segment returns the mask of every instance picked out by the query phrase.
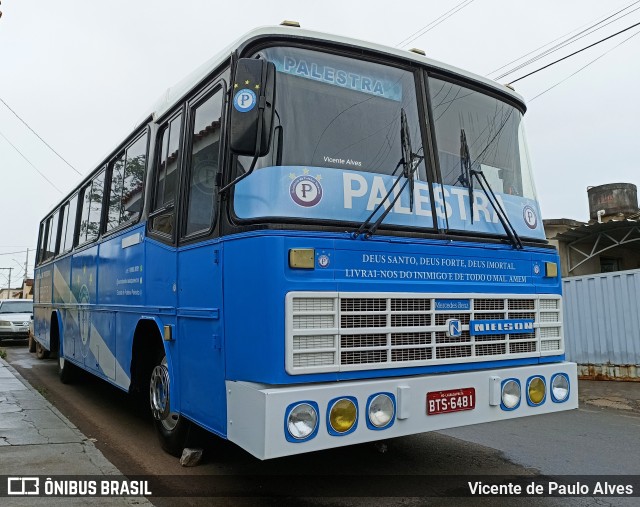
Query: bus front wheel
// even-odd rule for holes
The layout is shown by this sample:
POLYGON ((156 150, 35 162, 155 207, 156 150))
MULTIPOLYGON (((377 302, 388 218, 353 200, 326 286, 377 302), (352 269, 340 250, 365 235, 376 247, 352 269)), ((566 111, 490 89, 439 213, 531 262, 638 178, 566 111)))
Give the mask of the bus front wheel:
POLYGON ((170 376, 165 355, 157 362, 151 373, 149 386, 150 392, 149 400, 152 414, 160 442, 163 449, 170 454, 177 456, 181 455, 186 443, 189 431, 190 422, 180 415, 179 413, 170 411, 170 376))
POLYGON ((73 383, 75 379, 78 372, 77 367, 73 364, 65 359, 62 351, 59 351, 58 356, 58 374, 60 379, 62 383, 67 384, 73 383))

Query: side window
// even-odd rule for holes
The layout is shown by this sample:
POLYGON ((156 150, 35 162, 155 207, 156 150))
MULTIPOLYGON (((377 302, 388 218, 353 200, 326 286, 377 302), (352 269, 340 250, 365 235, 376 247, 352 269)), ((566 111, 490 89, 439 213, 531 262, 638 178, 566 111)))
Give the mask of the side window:
POLYGON ((89 213, 89 225, 87 237, 88 240, 95 240, 98 236, 100 231, 100 227, 105 177, 105 170, 103 170, 92 180, 91 197, 91 203, 89 213))
POLYGON ((153 217, 151 224, 151 229, 164 234, 171 235, 174 229, 175 215, 175 209, 170 207, 175 201, 178 181, 177 176, 179 156, 181 124, 182 115, 178 115, 165 127, 161 137, 161 145, 159 152, 155 186, 154 204, 153 209, 157 211, 167 207, 167 210, 153 217))
POLYGON ((124 167, 125 155, 123 152, 112 164, 112 170, 111 183, 109 196, 109 205, 107 221, 107 230, 110 230, 118 226, 120 222, 122 193, 124 174, 124 167))
POLYGON ((38 252, 37 256, 38 262, 42 262, 44 260, 45 256, 46 234, 47 230, 46 226, 48 221, 44 220, 46 221, 41 222, 40 227, 39 239, 38 252))
POLYGON ((64 245, 67 225, 68 221, 69 204, 67 201, 60 209, 60 215, 59 219, 60 223, 60 236, 58 246, 58 253, 64 253, 64 245))
POLYGON ((146 166, 147 138, 146 133, 129 146, 124 153, 119 156, 112 165, 112 169, 107 226, 107 230, 111 230, 121 224, 139 218, 142 208, 142 195, 146 166))
POLYGON ((66 206, 65 218, 66 224, 63 224, 63 227, 61 241, 61 250, 66 253, 73 248, 77 212, 78 198, 77 193, 66 206))
POLYGON ((95 240, 98 236, 100 232, 100 221, 104 191, 105 169, 103 168, 101 172, 83 189, 83 202, 82 207, 79 244, 95 240))
POLYGON ((88 224, 88 218, 90 206, 91 198, 91 183, 90 183, 84 187, 82 191, 81 218, 79 234, 78 244, 84 244, 87 240, 88 224))
POLYGON ((221 89, 193 110, 193 128, 189 169, 188 205, 185 234, 187 236, 199 232, 208 230, 211 226, 214 215, 215 203, 215 179, 219 166, 219 161, 222 103, 223 94, 221 89))
POLYGON ((121 205, 121 222, 135 220, 139 217, 142 210, 142 195, 146 170, 147 150, 147 135, 145 134, 127 148, 124 171, 123 191, 121 205))
POLYGON ((48 220, 48 232, 47 236, 46 249, 44 259, 45 260, 49 259, 55 256, 56 252, 56 246, 58 233, 59 211, 52 216, 48 220))

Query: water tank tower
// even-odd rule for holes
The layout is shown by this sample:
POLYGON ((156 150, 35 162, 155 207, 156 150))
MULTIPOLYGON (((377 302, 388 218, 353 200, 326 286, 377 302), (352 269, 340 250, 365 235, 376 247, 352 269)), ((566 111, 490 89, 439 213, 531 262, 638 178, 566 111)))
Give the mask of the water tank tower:
POLYGON ((638 209, 637 189, 636 185, 628 183, 612 183, 587 188, 588 195, 590 218, 597 221, 599 216, 603 218, 609 218, 614 216, 623 217, 637 213, 638 209))

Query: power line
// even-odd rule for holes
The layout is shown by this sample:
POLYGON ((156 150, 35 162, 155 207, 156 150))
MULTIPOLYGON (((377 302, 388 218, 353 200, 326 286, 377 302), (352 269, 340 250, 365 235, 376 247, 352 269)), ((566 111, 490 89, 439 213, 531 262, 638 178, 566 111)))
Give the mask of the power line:
MULTIPOLYGON (((597 28, 594 27, 603 22, 611 17, 605 19, 571 37, 571 38, 559 44, 522 63, 503 73, 495 78, 497 80, 501 79, 512 73, 533 63, 575 42, 594 33, 611 24, 616 22, 640 9, 639 7, 597 28)), ((615 16, 621 11, 613 15, 615 16)))
POLYGON ((25 126, 41 141, 55 154, 73 170, 79 175, 82 176, 82 173, 81 173, 65 159, 53 148, 36 132, 32 128, 0 97, 0 102, 2 102, 25 126))
POLYGON ((35 169, 37 173, 41 176, 55 188, 58 192, 62 194, 63 192, 50 180, 30 161, 26 157, 5 135, 0 132, 0 136, 4 138, 6 142, 10 144, 22 157, 26 161, 35 169))
POLYGON ((611 48, 602 54, 568 76, 527 101, 530 102, 534 100, 554 88, 558 86, 600 59, 621 45, 625 43, 634 37, 640 34, 640 30, 635 33, 615 46, 611 48))
MULTIPOLYGON (((585 27, 587 28, 575 34, 565 41, 544 52, 533 60, 534 61, 555 51, 568 44, 576 41, 578 36, 602 23, 607 20, 628 9, 634 5, 640 2, 640 0, 636 0, 636 1, 621 9, 611 14, 599 21, 594 20, 571 31, 533 50, 486 74, 488 76, 495 73, 516 62, 564 38, 576 30, 580 30, 585 27)), ((627 13, 613 21, 621 19, 631 13, 627 13)), ((597 30, 594 30, 585 35, 595 32, 597 30)), ((504 76, 497 77, 496 80, 504 76)), ((518 69, 516 68, 511 70, 514 71, 518 69)), ((630 12, 635 12, 636 9, 630 12)), ((508 72, 506 75, 512 72, 508 72)))
POLYGON ((28 251, 26 250, 20 250, 22 251, 17 251, 4 253, 0 253, 0 255, 10 255, 22 253, 26 253, 28 251))
POLYGON ((640 21, 622 30, 604 38, 577 51, 555 61, 537 69, 508 83, 510 85, 532 75, 575 55, 599 44, 631 29, 635 27, 640 25, 640 21))
POLYGON ((475 0, 465 0, 459 4, 458 4, 451 9, 432 21, 397 44, 396 46, 405 47, 443 22, 447 19, 467 6, 475 0))

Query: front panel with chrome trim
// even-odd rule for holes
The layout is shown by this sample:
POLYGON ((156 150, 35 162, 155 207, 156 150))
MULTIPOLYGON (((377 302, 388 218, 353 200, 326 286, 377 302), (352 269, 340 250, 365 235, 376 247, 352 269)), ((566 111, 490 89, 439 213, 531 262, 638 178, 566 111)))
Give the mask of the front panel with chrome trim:
POLYGON ((386 293, 290 292, 286 298, 286 371, 292 375, 313 373, 451 364, 559 355, 564 354, 561 297, 554 295, 533 295, 386 293))

